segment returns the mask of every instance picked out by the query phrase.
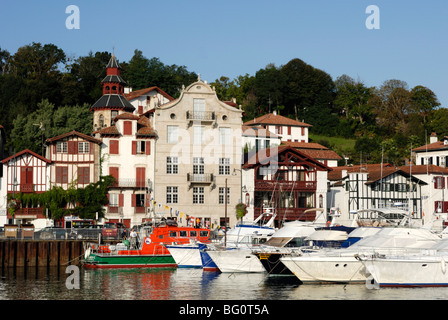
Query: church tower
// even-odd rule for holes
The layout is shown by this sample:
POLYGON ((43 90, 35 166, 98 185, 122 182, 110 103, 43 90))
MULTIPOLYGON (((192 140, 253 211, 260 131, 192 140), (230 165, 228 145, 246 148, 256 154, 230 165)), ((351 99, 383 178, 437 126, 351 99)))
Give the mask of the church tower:
POLYGON ((113 125, 113 119, 118 115, 124 112, 134 113, 135 107, 123 96, 124 88, 126 82, 120 77, 120 67, 114 53, 106 67, 106 77, 102 80, 103 96, 89 109, 94 112, 93 123, 94 127, 94 131, 102 129, 113 125))

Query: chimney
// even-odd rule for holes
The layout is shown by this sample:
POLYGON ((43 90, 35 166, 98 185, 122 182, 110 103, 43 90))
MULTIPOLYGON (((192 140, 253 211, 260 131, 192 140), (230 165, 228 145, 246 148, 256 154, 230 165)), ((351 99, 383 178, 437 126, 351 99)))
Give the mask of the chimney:
POLYGON ((438 141, 437 134, 434 132, 432 132, 430 136, 430 142, 431 144, 436 142, 438 141))

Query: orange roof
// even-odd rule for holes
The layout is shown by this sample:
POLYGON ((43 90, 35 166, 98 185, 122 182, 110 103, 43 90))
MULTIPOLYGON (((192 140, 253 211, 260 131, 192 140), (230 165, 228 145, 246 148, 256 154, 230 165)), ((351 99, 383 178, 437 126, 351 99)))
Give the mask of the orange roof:
POLYGON ((158 91, 158 92, 169 100, 171 101, 175 99, 166 93, 166 92, 155 86, 151 86, 153 87, 150 87, 134 91, 130 92, 131 93, 124 94, 125 97, 128 101, 140 97, 140 96, 145 94, 154 90, 158 91))
POLYGON ((429 165, 411 165, 413 166, 408 165, 404 166, 400 166, 399 169, 408 173, 417 174, 428 174, 426 173, 432 174, 436 174, 447 175, 448 177, 448 168, 445 168, 437 166, 432 164, 427 164, 429 165))
POLYGON ((63 139, 70 136, 77 136, 83 139, 99 144, 101 144, 101 141, 97 139, 82 133, 81 133, 74 130, 73 131, 62 134, 52 138, 47 139, 46 141, 50 143, 55 141, 63 139))
POLYGON ((448 137, 446 136, 440 141, 439 141, 425 145, 422 146, 414 149, 412 151, 416 152, 420 152, 436 150, 448 150, 448 144, 445 145, 445 140, 448 139, 448 137))
POLYGON ((282 153, 287 151, 291 151, 296 154, 303 159, 304 163, 305 162, 311 163, 322 169, 331 171, 332 169, 313 158, 312 158, 298 150, 289 146, 281 145, 277 147, 268 148, 260 150, 251 157, 243 166, 243 168, 250 168, 257 165, 262 164, 260 165, 268 164, 276 156, 282 153))
POLYGON ((116 116, 113 120, 115 122, 120 119, 133 120, 139 120, 139 116, 133 114, 128 112, 124 112, 116 116))
POLYGON ((245 122, 244 125, 248 126, 265 124, 276 125, 298 126, 301 127, 309 127, 313 126, 305 123, 295 120, 280 115, 272 114, 274 113, 270 113, 265 115, 264 115, 257 118, 256 119, 245 122))
POLYGON ((282 141, 282 145, 287 145, 297 149, 311 157, 316 159, 325 160, 338 160, 343 159, 337 153, 332 150, 328 149, 328 148, 317 143, 294 142, 286 141, 282 141))
POLYGON ((48 159, 28 149, 26 149, 9 157, 3 160, 2 159, 2 163, 4 163, 8 162, 12 159, 20 156, 27 153, 38 158, 43 161, 49 163, 51 163, 52 162, 48 159))
POLYGON ((115 126, 110 126, 96 131, 92 133, 94 134, 98 133, 102 135, 120 135, 120 134, 116 128, 115 126))

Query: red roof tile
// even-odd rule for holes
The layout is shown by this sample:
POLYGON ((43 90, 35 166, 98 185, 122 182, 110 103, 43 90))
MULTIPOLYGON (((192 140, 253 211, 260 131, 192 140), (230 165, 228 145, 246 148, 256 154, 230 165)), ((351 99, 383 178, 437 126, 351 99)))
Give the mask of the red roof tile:
POLYGON ((28 149, 26 149, 2 160, 1 162, 4 163, 8 162, 12 159, 20 156, 26 153, 31 154, 31 155, 36 157, 45 162, 50 163, 52 161, 28 149))
POLYGON ((79 132, 75 131, 70 131, 72 132, 68 132, 46 140, 47 142, 51 143, 55 141, 63 139, 67 137, 73 136, 77 136, 83 139, 99 144, 101 144, 101 141, 97 139, 79 132))
POLYGON ((256 119, 245 122, 244 125, 248 126, 265 124, 276 125, 284 125, 293 126, 305 127, 309 127, 313 126, 305 123, 295 120, 279 115, 275 115, 271 113, 264 115, 257 118, 256 119))
POLYGON ((125 98, 129 101, 134 99, 149 92, 154 90, 158 91, 158 92, 169 100, 171 101, 175 99, 166 93, 166 92, 159 88, 155 86, 152 87, 150 87, 138 90, 133 91, 127 94, 124 94, 125 98))

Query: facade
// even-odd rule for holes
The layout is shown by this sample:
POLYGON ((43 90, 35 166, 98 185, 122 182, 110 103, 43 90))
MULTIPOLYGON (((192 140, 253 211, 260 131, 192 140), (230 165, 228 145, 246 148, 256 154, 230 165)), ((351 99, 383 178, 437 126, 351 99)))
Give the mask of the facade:
POLYGON ((124 112, 114 118, 112 126, 94 132, 97 138, 102 140, 101 151, 102 163, 101 167, 102 175, 111 175, 116 179, 116 183, 110 188, 108 194, 109 204, 106 209, 106 216, 109 222, 122 222, 128 227, 141 223, 148 218, 154 178, 154 167, 155 139, 156 135, 150 124, 149 119, 142 115, 138 116, 131 113, 124 112))
POLYGON ((406 171, 396 168, 389 164, 375 164, 369 165, 333 168, 333 172, 329 175, 330 185, 327 207, 336 207, 341 212, 340 223, 348 223, 353 220, 357 211, 362 210, 358 215, 359 219, 370 219, 376 217, 378 209, 385 210, 390 210, 398 207, 412 213, 415 220, 423 224, 423 191, 427 183, 417 178, 406 171))
POLYGON ((61 187, 66 190, 71 186, 84 187, 91 183, 98 181, 100 176, 100 149, 101 141, 90 136, 74 131, 73 131, 46 140, 46 158, 50 160, 52 164, 50 167, 50 187, 55 186, 61 187))
POLYGON ((316 211, 306 211, 314 208, 318 208, 326 212, 327 192, 327 174, 331 169, 320 162, 307 156, 296 149, 285 145, 267 149, 252 156, 243 166, 243 191, 245 195, 244 200, 248 210, 249 219, 259 217, 264 208, 274 208, 277 214, 276 221, 278 226, 281 222, 294 220, 313 221, 316 217, 316 211))
POLYGON ((310 157, 320 162, 329 167, 338 167, 338 161, 342 159, 337 153, 331 150, 326 147, 316 143, 293 142, 283 141, 282 144, 290 146, 296 149, 310 157))
POLYGON ((174 100, 174 98, 169 95, 158 87, 153 86, 148 88, 132 91, 132 88, 126 87, 124 89, 124 95, 127 100, 135 107, 136 114, 140 115, 155 109, 155 108, 174 100))
POLYGON ((274 110, 274 112, 259 117, 244 123, 244 126, 261 126, 280 137, 282 141, 297 142, 308 142, 308 131, 311 125, 279 115, 274 110))
POLYGON ((281 137, 275 134, 262 126, 248 126, 242 125, 242 143, 245 153, 257 152, 259 150, 272 147, 281 144, 281 137))
MULTIPOLYGON (((4 200, 10 193, 12 197, 19 193, 25 194, 34 193, 42 193, 49 190, 50 172, 51 161, 27 149, 7 158, 2 161, 4 176, 1 188, 4 200)), ((13 217, 7 210, 4 224, 13 219, 21 221, 21 223, 38 220, 45 221, 45 215, 43 208, 35 207, 18 208, 13 217)), ((46 225, 44 223, 42 227, 46 225)))
POLYGON ((416 165, 434 165, 444 167, 448 167, 448 138, 446 136, 439 140, 438 139, 436 134, 432 133, 430 137, 430 143, 414 149, 412 150, 415 154, 416 161, 415 162, 416 165))
POLYGON ((232 226, 236 221, 235 210, 236 205, 241 199, 241 171, 242 147, 241 142, 242 110, 221 101, 217 98, 216 93, 207 83, 199 80, 182 90, 179 98, 154 110, 153 117, 154 128, 158 136, 156 144, 154 192, 155 214, 177 216, 179 222, 184 223, 188 215, 189 219, 193 218, 204 226, 224 224, 227 209, 227 219, 232 226))

